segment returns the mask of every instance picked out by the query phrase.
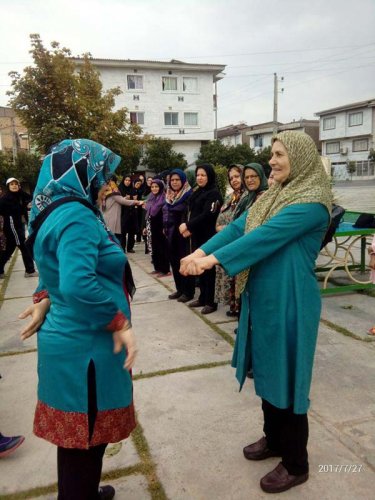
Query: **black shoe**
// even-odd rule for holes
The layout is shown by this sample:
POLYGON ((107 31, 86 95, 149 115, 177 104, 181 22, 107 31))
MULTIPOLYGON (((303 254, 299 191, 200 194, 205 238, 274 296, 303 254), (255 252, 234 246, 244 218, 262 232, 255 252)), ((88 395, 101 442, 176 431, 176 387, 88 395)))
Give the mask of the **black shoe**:
POLYGON ((171 300, 180 298, 182 295, 182 293, 178 291, 177 291, 173 293, 168 296, 169 300, 170 298, 171 300))
POLYGON ((202 310, 201 309, 201 314, 209 314, 215 312, 217 310, 217 306, 216 304, 211 306, 209 305, 204 306, 202 310))
POLYGON ((231 317, 238 317, 239 315, 239 313, 238 312, 229 310, 229 311, 226 312, 226 316, 231 317))
POLYGON ((100 500, 111 500, 114 498, 115 494, 115 490, 111 485, 107 485, 105 486, 99 487, 98 494, 100 500))
POLYGON ((247 378, 249 378, 253 379, 254 377, 253 373, 253 369, 249 369, 251 370, 248 370, 247 374, 247 378))
POLYGON ((193 299, 193 297, 189 297, 183 294, 177 299, 177 302, 185 303, 188 302, 193 299))
POLYGON ((194 301, 187 305, 191 308, 203 307, 203 304, 198 300, 200 299, 198 299, 194 301))
POLYGON ((136 252, 132 249, 130 249, 126 251, 128 252, 126 253, 134 253, 136 252))
POLYGON ((276 468, 267 474, 261 479, 260 484, 262 490, 268 493, 278 493, 289 490, 291 488, 307 481, 309 476, 308 472, 303 474, 295 475, 291 475, 287 470, 284 465, 280 462, 276 468))

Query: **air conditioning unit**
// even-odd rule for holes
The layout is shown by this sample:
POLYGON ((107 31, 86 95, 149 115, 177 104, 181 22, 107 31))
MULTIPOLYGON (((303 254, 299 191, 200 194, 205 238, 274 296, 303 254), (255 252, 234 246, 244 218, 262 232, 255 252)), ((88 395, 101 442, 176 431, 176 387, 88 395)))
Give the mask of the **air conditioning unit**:
POLYGON ((348 153, 348 148, 346 147, 342 147, 344 148, 340 148, 340 154, 345 155, 349 154, 348 153))

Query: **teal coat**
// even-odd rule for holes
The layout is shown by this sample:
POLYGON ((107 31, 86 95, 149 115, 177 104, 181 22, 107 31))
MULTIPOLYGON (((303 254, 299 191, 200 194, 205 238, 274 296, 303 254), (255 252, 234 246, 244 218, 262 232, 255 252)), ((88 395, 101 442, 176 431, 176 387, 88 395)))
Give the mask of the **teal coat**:
POLYGON ((52 304, 38 335, 38 403, 34 424, 34 433, 60 446, 71 448, 86 448, 91 445, 118 441, 127 437, 135 425, 133 406, 131 374, 124 369, 125 351, 114 355, 112 332, 107 328, 120 311, 130 320, 130 310, 123 283, 126 257, 119 245, 112 241, 103 225, 91 210, 76 202, 69 202, 54 210, 40 229, 33 248, 40 275, 39 290, 47 290, 52 304), (88 437, 88 406, 87 373, 90 360, 95 363, 97 402, 98 411, 93 435, 90 443, 88 437))
POLYGON ((213 253, 228 274, 233 276, 250 267, 251 271, 241 302, 241 313, 232 364, 236 369, 236 376, 242 388, 249 366, 253 367, 255 388, 257 395, 279 408, 293 407, 294 413, 305 414, 309 406, 309 394, 321 307, 320 294, 314 270, 321 243, 329 222, 329 215, 326 207, 318 203, 293 204, 283 209, 265 223, 244 235, 247 212, 216 235, 200 248, 208 255, 213 253))

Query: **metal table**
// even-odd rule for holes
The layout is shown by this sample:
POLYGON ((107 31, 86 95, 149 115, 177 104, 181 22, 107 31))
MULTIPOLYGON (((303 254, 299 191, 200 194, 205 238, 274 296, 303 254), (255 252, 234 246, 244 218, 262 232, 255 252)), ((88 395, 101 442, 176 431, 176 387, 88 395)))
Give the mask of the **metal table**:
POLYGON ((355 228, 353 225, 360 214, 359 212, 346 212, 342 221, 334 236, 333 241, 326 246, 320 253, 318 266, 316 269, 317 276, 323 278, 323 285, 321 291, 321 295, 340 293, 348 291, 375 288, 375 284, 372 284, 369 278, 370 270, 368 264, 369 258, 365 247, 370 244, 375 233, 375 228, 355 228), (343 280, 348 284, 337 284, 337 279, 343 280), (327 286, 330 282, 334 286, 327 286))

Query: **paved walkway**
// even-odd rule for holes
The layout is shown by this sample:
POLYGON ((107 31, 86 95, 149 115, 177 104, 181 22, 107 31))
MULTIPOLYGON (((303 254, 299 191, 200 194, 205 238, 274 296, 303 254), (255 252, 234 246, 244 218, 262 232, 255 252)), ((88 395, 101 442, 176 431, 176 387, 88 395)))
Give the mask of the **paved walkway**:
MULTIPOLYGON (((167 296, 173 288, 171 278, 156 279, 150 276, 151 264, 139 244, 131 260, 137 286, 137 291, 133 305, 133 321, 138 340, 139 352, 135 370, 134 395, 140 426, 128 441, 109 446, 104 461, 105 479, 116 487, 116 499, 139 500, 147 499, 194 500, 256 500, 270 497, 259 489, 259 479, 277 464, 277 459, 251 463, 243 458, 241 447, 261 437, 262 419, 259 400, 254 394, 252 381, 248 380, 240 394, 230 363, 235 321, 228 321, 224 307, 206 317, 177 302, 168 300, 167 296)), ((375 342, 367 342, 366 331, 375 321, 375 299, 364 295, 352 294, 324 298, 322 318, 311 394, 310 429, 310 481, 283 494, 283 498, 292 499, 369 500, 374 498, 375 468, 375 342)), ((36 399, 36 365, 35 338, 21 344, 18 333, 22 323, 16 317, 28 304, 37 279, 24 279, 22 263, 18 256, 2 287, 3 302, 0 312, 0 395, 0 431, 8 435, 22 433, 27 440, 15 453, 0 462, 0 499, 36 498, 49 499, 56 498, 56 451, 54 446, 32 435, 33 411, 36 399)))

